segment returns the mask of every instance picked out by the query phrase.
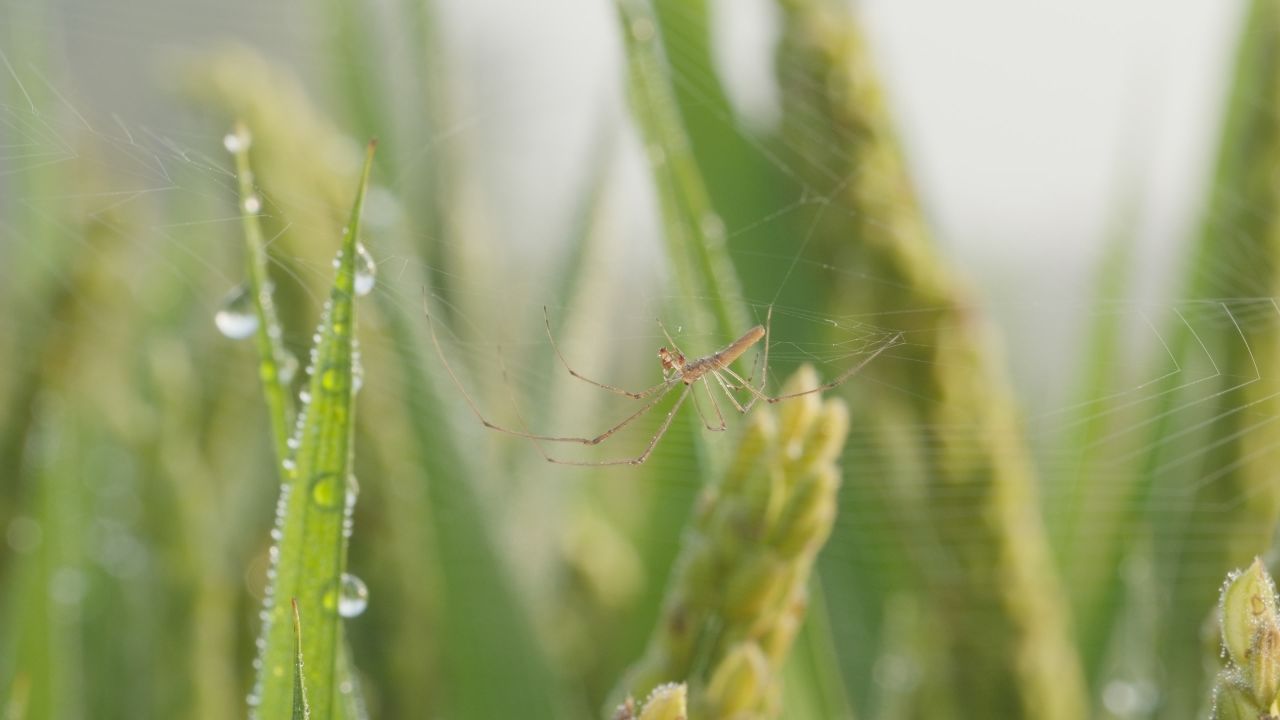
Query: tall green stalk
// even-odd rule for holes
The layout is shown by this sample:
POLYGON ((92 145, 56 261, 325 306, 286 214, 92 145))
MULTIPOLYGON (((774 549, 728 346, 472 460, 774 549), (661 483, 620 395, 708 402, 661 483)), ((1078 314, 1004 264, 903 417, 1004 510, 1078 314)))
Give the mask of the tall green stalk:
POLYGON ((830 286, 828 301, 834 314, 862 313, 905 332, 905 344, 867 370, 874 380, 860 400, 857 424, 897 440, 861 446, 857 486, 878 488, 879 497, 859 497, 895 516, 902 563, 892 583, 915 586, 940 631, 920 653, 945 656, 946 675, 923 677, 913 712, 916 716, 1077 718, 1086 715, 1085 692, 1058 580, 1054 572, 1036 499, 1035 478, 992 335, 969 293, 932 246, 864 41, 840 3, 823 0, 787 0, 779 3, 785 20, 777 64, 783 96, 783 134, 798 173, 823 202, 807 217, 813 234, 804 258, 857 273, 861 281, 830 286))
POLYGON ((337 680, 337 660, 342 642, 340 612, 346 587, 347 524, 354 506, 355 489, 350 487, 359 359, 355 348, 358 239, 361 231, 361 214, 372 163, 374 144, 370 143, 364 168, 340 252, 337 275, 321 321, 307 391, 294 440, 298 444, 287 465, 276 526, 277 542, 264 620, 258 682, 253 698, 257 718, 280 718, 293 708, 293 667, 297 656, 287 597, 296 600, 298 613, 308 619, 301 652, 309 660, 310 708, 317 720, 339 717, 343 693, 337 680))
POLYGON ((1264 419, 1280 416, 1280 319, 1272 299, 1280 294, 1280 199, 1274 182, 1280 160, 1280 1, 1255 0, 1246 18, 1219 147, 1216 172, 1207 202, 1200 237, 1191 253, 1183 296, 1192 300, 1171 323, 1169 346, 1181 370, 1163 385, 1137 496, 1155 529, 1154 547, 1159 581, 1171 593, 1160 631, 1163 676, 1161 718, 1189 718, 1200 712, 1209 678, 1203 659, 1202 629, 1214 603, 1205 586, 1270 547, 1280 511, 1280 489, 1275 480, 1275 451, 1280 445, 1280 427, 1264 419))

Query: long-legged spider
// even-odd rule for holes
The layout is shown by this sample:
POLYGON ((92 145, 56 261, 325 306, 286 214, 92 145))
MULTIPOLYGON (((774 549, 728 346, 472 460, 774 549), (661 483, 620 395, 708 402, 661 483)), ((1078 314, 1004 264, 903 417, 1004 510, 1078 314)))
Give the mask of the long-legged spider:
POLYGON ((719 420, 718 426, 713 426, 702 413, 695 394, 693 403, 708 430, 724 431, 726 424, 707 378, 717 381, 737 413, 746 414, 760 399, 770 404, 832 389, 842 384, 887 349, 902 342, 901 332, 881 344, 857 364, 845 370, 831 381, 806 390, 771 396, 765 392, 768 374, 769 335, 772 313, 771 305, 766 314, 766 324, 754 326, 737 339, 712 354, 688 360, 664 326, 659 324, 671 347, 657 350, 663 373, 662 381, 646 389, 635 392, 593 380, 574 370, 558 347, 552 332, 547 309, 543 307, 546 332, 557 358, 571 376, 612 393, 636 400, 649 400, 637 410, 594 437, 553 436, 505 427, 490 421, 480 410, 446 359, 428 309, 426 315, 432 341, 442 364, 474 414, 486 428, 531 440, 547 461, 560 464, 590 466, 641 464, 647 460, 670 426, 677 412, 698 383, 702 384, 719 420), (560 459, 547 454, 540 442, 553 442, 598 445, 655 407, 678 386, 679 396, 642 452, 636 457, 597 461, 579 461, 560 459), (763 339, 764 343, 760 386, 756 387, 729 366, 763 339), (744 404, 732 393, 737 389, 748 390, 750 397, 744 404))

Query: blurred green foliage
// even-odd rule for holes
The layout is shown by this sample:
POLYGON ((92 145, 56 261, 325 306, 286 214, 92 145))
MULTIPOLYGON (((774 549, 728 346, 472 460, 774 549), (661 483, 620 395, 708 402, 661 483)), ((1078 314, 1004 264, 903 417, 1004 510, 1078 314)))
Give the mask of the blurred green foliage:
MULTIPOLYGON (((602 289, 623 275, 602 263, 614 153, 623 132, 603 127, 593 145, 554 277, 537 302, 498 307, 473 286, 517 280, 462 188, 469 168, 443 144, 424 161, 420 141, 451 132, 451 88, 438 23, 429 3, 395 0, 370 13, 338 1, 315 8, 330 64, 303 79, 247 46, 209 47, 182 62, 182 96, 201 121, 200 147, 160 170, 177 192, 120 198, 116 185, 146 154, 91 129, 52 78, 65 62, 48 5, 11 0, 0 7, 0 149, 0 178, 0 704, 8 718, 233 717, 247 712, 285 438, 304 379, 278 375, 289 357, 307 358, 369 135, 381 138, 363 243, 383 264, 375 292, 358 301, 361 381, 352 446, 361 491, 348 563, 373 591, 369 611, 344 622, 350 651, 329 674, 310 645, 326 637, 301 599, 307 698, 322 716, 334 687, 360 687, 364 705, 334 711, 348 717, 585 718, 606 716, 618 695, 681 682, 618 717, 725 717, 862 718, 1189 717, 1205 713, 1214 676, 1216 580, 1271 550, 1280 504, 1274 473, 1280 236, 1275 177, 1280 170, 1280 1, 1253 0, 1244 28, 1202 229, 1188 255, 1180 300, 1155 319, 1168 343, 1128 366, 1116 315, 1101 312, 1079 360, 1080 412, 1052 441, 1066 462, 1033 451, 983 300, 932 241, 865 38, 842 1, 777 0, 777 122, 761 129, 737 114, 713 58, 714 15, 707 0, 617 0, 617 29, 632 129, 645 151, 669 285, 658 294, 680 337, 713 348, 737 337, 773 304, 775 336, 788 339, 766 368, 775 382, 814 357, 828 378, 898 331, 904 340, 839 389, 851 426, 843 453, 822 460, 820 519, 785 569, 761 527, 733 526, 741 506, 764 500, 777 523, 802 502, 785 442, 752 467, 736 466, 771 415, 731 421, 736 439, 712 433, 685 407, 643 467, 581 469, 548 465, 522 440, 484 430, 431 349, 422 303, 440 323, 443 352, 459 355, 463 383, 485 407, 518 404, 531 427, 606 426, 617 409, 561 371, 544 341, 497 349, 485 324, 507 316, 540 332, 544 301, 552 337, 574 336, 624 312, 602 289), (717 556, 716 578, 785 577, 786 591, 747 618, 720 594, 683 584, 701 550, 717 556), (283 334, 264 311, 256 346, 220 335, 211 320, 229 289, 248 279, 271 295, 283 334), (216 145, 237 120, 252 132, 252 147, 232 163, 216 145), (254 193, 267 206, 242 226, 236 205, 254 193), (1161 380, 1126 394, 1136 364, 1161 380), (674 653, 673 628, 699 639, 674 653)), ((619 335, 572 347, 573 364, 632 379, 651 337, 619 335)), ((272 715, 293 710, 293 627, 277 621, 283 699, 272 715)), ((1099 306, 1126 286, 1128 254, 1116 251, 1103 270, 1099 306)), ((654 434, 675 395, 626 431, 643 440, 654 434)), ((626 456, 606 443, 585 459, 626 456)))

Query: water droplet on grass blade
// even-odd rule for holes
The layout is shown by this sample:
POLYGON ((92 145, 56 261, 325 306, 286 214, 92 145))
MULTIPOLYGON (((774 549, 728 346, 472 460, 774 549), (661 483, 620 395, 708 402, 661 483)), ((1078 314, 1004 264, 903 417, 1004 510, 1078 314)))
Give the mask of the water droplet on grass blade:
POLYGON ((221 307, 215 314, 214 321, 216 326, 223 335, 231 339, 244 339, 249 337, 258 329, 258 318, 254 310, 251 293, 247 285, 241 285, 231 291, 225 298, 221 307))
POLYGON ((277 358, 278 366, 278 377, 282 385, 290 385, 296 375, 299 364, 297 358, 292 353, 285 351, 277 358))
POLYGON ((355 268, 354 289, 357 296, 366 296, 374 287, 376 279, 376 264, 372 257, 363 244, 358 244, 355 268))
POLYGON ((368 603, 368 593, 367 586, 358 577, 344 572, 339 581, 330 584, 324 592, 321 600, 322 606, 325 610, 337 612, 341 617, 348 618, 357 616, 363 612, 368 603))
POLYGON ((262 200, 257 194, 252 194, 244 197, 242 204, 243 210, 248 213, 255 214, 261 211, 262 207, 262 200))
POLYGON ((246 130, 239 130, 239 131, 226 134, 223 139, 224 148, 229 152, 235 154, 248 149, 251 144, 251 137, 246 130))
POLYGON ((339 615, 345 618, 357 617, 364 612, 368 605, 368 589, 364 582, 354 575, 344 573, 341 579, 337 601, 337 610, 339 615))
POLYGON ((339 509, 344 503, 344 494, 339 487, 339 476, 335 473, 322 473, 312 479, 310 491, 312 501, 319 507, 330 510, 339 509))

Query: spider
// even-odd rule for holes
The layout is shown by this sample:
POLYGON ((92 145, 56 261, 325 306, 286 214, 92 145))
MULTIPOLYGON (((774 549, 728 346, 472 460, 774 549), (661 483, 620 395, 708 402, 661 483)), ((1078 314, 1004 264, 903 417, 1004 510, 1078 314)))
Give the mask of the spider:
MULTIPOLYGON (((765 324, 752 327, 737 339, 711 354, 689 360, 659 320, 659 325, 671 348, 660 347, 658 354, 664 379, 651 387, 635 392, 593 380, 574 370, 558 347, 552 332, 548 312, 544 305, 544 323, 549 340, 557 358, 571 376, 604 390, 635 400, 648 400, 640 408, 594 437, 578 437, 543 435, 501 426, 486 418, 464 387, 445 357, 428 309, 426 315, 432 341, 442 364, 473 413, 486 428, 531 440, 546 460, 553 463, 584 466, 639 465, 647 460, 670 426, 677 412, 689 396, 694 392, 694 404, 705 427, 713 431, 725 431, 726 424, 710 384, 712 379, 720 386, 736 411, 744 415, 760 400, 771 404, 835 388, 850 378, 887 349, 901 343, 903 335, 899 333, 882 343, 869 355, 828 382, 806 390, 773 396, 765 393, 768 371, 769 335, 773 306, 767 310, 765 324), (547 454, 540 442, 573 443, 592 446, 600 444, 655 407, 671 392, 678 388, 679 395, 643 451, 636 457, 594 461, 580 461, 560 459, 547 454), (763 339, 763 366, 759 388, 730 368, 732 363, 763 339), (713 426, 702 412, 693 387, 700 384, 716 413, 719 425, 713 426), (748 390, 750 397, 744 404, 732 393, 739 389, 748 390)), ((748 378, 754 375, 754 366, 748 378)))

